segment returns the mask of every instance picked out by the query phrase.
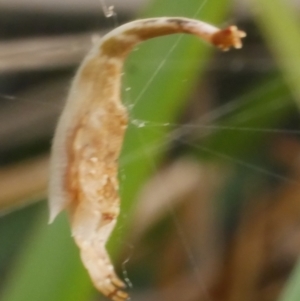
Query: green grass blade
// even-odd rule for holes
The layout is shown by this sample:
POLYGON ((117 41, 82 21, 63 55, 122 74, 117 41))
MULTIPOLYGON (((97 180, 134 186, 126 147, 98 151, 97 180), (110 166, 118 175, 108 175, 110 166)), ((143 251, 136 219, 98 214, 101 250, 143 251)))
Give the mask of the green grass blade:
POLYGON ((300 262, 299 260, 286 286, 280 298, 279 297, 279 301, 298 301, 300 298, 300 262))
POLYGON ((67 225, 67 220, 65 215, 61 215, 53 225, 49 226, 47 223, 48 214, 45 207, 39 215, 32 232, 28 238, 25 248, 20 253, 16 261, 9 280, 6 285, 0 300, 7 301, 36 300, 50 301, 61 300, 70 300, 75 301, 86 300, 91 294, 90 282, 80 262, 77 248, 75 247, 70 235, 69 227, 67 225))
MULTIPOLYGON (((165 37, 148 41, 139 46, 138 51, 134 51, 130 56, 126 64, 125 72, 126 76, 124 88, 130 88, 129 92, 124 91, 124 99, 126 104, 135 103, 131 112, 131 120, 143 120, 161 123, 175 123, 185 105, 187 97, 194 85, 197 77, 204 71, 213 47, 206 44, 195 37, 182 35, 165 37)), ((121 242, 120 239, 130 223, 130 215, 134 207, 138 190, 147 177, 154 171, 166 148, 165 140, 170 129, 161 127, 158 132, 148 127, 138 128, 134 125, 129 127, 120 161, 121 166, 120 173, 121 177, 122 211, 119 226, 116 233, 109 245, 112 252, 117 251, 121 242), (162 146, 154 150, 149 151, 149 147, 155 145, 162 146)), ((205 1, 191 0, 184 3, 180 0, 153 1, 151 5, 142 17, 173 15, 198 18, 216 24, 221 23, 228 10, 230 1, 221 1, 215 0, 205 1)))
POLYGON ((268 43, 270 50, 274 55, 290 88, 294 95, 297 102, 298 108, 300 108, 300 61, 299 57, 300 45, 300 23, 295 12, 288 1, 276 0, 253 0, 253 15, 257 22, 267 43, 268 43))

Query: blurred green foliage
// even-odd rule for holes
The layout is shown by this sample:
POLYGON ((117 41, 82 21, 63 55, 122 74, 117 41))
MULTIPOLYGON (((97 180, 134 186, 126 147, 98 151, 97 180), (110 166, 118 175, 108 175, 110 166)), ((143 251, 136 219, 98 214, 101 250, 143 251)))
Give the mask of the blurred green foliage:
MULTIPOLYGON (((247 132, 223 129, 252 128, 271 128, 280 124, 295 107, 291 100, 291 93, 299 104, 300 96, 300 66, 299 62, 300 34, 298 23, 294 14, 283 1, 254 0, 252 4, 256 9, 253 15, 269 48, 277 59, 279 68, 278 74, 267 76, 264 80, 257 83, 237 101, 243 104, 239 109, 218 120, 219 129, 210 134, 201 145, 197 141, 189 146, 189 151, 201 158, 213 157, 219 159, 233 158, 233 163, 239 165, 239 159, 248 162, 259 157, 265 135, 263 132, 247 132), (243 114, 249 118, 240 119, 243 114)), ((130 112, 132 120, 148 120, 159 123, 176 123, 186 105, 186 101, 194 88, 196 81, 203 77, 213 49, 192 37, 178 37, 174 36, 147 42, 140 46, 137 51, 133 52, 126 63, 123 96, 127 105, 135 104, 130 112), (128 93, 127 87, 131 88, 128 93)), ((89 300, 95 293, 87 275, 80 262, 78 252, 71 239, 66 216, 62 214, 52 226, 47 225, 47 215, 45 206, 41 205, 32 210, 32 223, 25 228, 30 230, 22 244, 21 250, 16 250, 15 261, 13 267, 2 285, 1 301, 84 301, 89 300)), ((136 202, 136 196, 141 186, 164 157, 168 147, 167 137, 172 128, 162 127, 157 131, 144 127, 139 128, 131 124, 127 132, 120 163, 122 209, 118 225, 109 245, 109 251, 116 259, 129 229, 136 202)), ((141 17, 168 16, 177 15, 202 19, 211 23, 220 24, 228 19, 232 4, 229 0, 211 0, 207 1, 189 0, 184 2, 180 0, 152 0, 141 17)), ((295 301, 300 299, 299 284, 300 271, 298 266, 280 301, 295 301)), ((12 244, 16 244, 21 236, 8 233, 1 247, 0 259, 5 261, 6 253, 10 252, 12 244)), ((12 216, 19 220, 19 227, 28 219, 26 214, 20 217, 16 212, 12 216)))

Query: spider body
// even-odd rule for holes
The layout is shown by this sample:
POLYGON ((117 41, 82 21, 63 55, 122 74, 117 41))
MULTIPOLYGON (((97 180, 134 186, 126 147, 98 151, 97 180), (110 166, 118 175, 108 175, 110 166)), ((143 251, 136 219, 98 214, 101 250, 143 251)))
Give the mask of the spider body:
POLYGON ((133 47, 140 42, 154 37, 176 33, 187 33, 196 35, 224 50, 232 46, 237 48, 241 47, 240 38, 246 35, 234 26, 222 30, 201 21, 182 18, 153 18, 155 19, 138 20, 124 25, 114 30, 102 38, 93 48, 83 61, 73 81, 65 107, 57 127, 52 147, 50 183, 49 188, 50 220, 51 222, 60 211, 66 208, 69 212, 72 234, 81 252, 81 257, 84 265, 87 269, 96 288, 114 301, 122 301, 128 299, 127 293, 123 291, 125 285, 116 275, 105 247, 108 239, 115 225, 120 206, 120 200, 118 192, 118 159, 122 146, 124 134, 127 126, 127 113, 120 99, 121 76, 124 59, 133 47))

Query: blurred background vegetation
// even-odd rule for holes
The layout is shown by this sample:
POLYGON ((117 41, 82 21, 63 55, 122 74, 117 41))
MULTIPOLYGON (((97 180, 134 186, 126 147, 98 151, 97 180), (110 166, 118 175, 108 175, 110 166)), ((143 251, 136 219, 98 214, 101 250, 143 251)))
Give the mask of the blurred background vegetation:
POLYGON ((98 0, 38 1, 2 0, 0 4, 0 150, 0 301, 88 301, 105 300, 93 289, 71 238, 66 214, 62 215, 49 227, 46 200, 49 149, 55 126, 71 80, 80 61, 91 46, 92 36, 107 32, 115 26, 139 17, 170 16, 195 17, 220 26, 236 24, 248 34, 243 50, 222 53, 190 36, 171 36, 150 41, 136 48, 126 62, 123 86, 123 100, 129 110, 131 122, 120 160, 120 171, 122 209, 116 230, 108 246, 120 276, 126 280, 132 300, 191 301, 296 301, 300 300, 300 265, 297 260, 300 249, 300 119, 300 6, 298 1, 262 0, 231 1, 227 0, 147 0, 106 1, 107 5, 113 5, 117 17, 105 18, 98 0))

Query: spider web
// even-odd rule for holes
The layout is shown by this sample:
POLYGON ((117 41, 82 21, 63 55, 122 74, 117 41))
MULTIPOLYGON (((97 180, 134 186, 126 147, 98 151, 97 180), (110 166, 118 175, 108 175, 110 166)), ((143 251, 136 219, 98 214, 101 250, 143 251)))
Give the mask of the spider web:
MULTIPOLYGON (((137 128, 147 128, 154 131, 159 131, 166 128, 170 129, 169 133, 162 144, 152 144, 142 150, 143 152, 147 153, 148 160, 148 164, 151 165, 153 170, 159 170, 159 168, 153 160, 151 154, 175 141, 177 141, 192 148, 201 150, 202 152, 212 154, 226 162, 237 164, 243 168, 250 170, 255 174, 263 174, 275 179, 299 185, 299 183, 292 178, 256 165, 213 149, 192 141, 185 136, 192 131, 201 129, 201 136, 210 136, 215 131, 238 131, 246 134, 255 132, 294 135, 299 135, 300 131, 276 128, 271 128, 257 127, 259 128, 219 125, 216 123, 223 117, 235 112, 246 105, 241 96, 216 108, 201 116, 192 123, 187 123, 183 124, 177 123, 160 123, 149 120, 139 119, 138 116, 130 116, 130 121, 131 125, 137 128)), ((177 216, 175 208, 170 204, 168 210, 174 222, 180 244, 182 245, 193 268, 194 276, 204 293, 206 300, 210 300, 209 296, 206 292, 207 288, 205 281, 201 276, 197 261, 190 246, 190 242, 186 238, 185 230, 182 228, 181 223, 177 216)), ((182 37, 179 37, 166 53, 152 75, 148 80, 136 98, 130 101, 126 105, 130 115, 134 107, 138 105, 172 53, 181 41, 182 37)), ((117 10, 115 7, 108 5, 105 0, 100 0, 100 2, 104 15, 112 21, 112 27, 118 26, 117 10)), ((32 99, 23 99, 13 95, 8 95, 0 94, 1 98, 13 101, 26 101, 47 106, 52 106, 51 104, 32 99)), ((141 149, 139 149, 123 158, 120 168, 139 159, 141 155, 141 149)), ((123 271, 124 277, 130 287, 135 286, 130 281, 130 276, 127 271, 126 266, 131 257, 128 257, 123 263, 123 271)), ((209 0, 206 0, 201 2, 195 15, 198 15, 209 0)), ((130 93, 130 87, 126 87, 124 91, 130 93)), ((143 140, 142 135, 137 135, 137 139, 143 140)), ((277 106, 276 101, 272 105, 277 106)), ((259 93, 263 94, 264 90, 259 93)))

